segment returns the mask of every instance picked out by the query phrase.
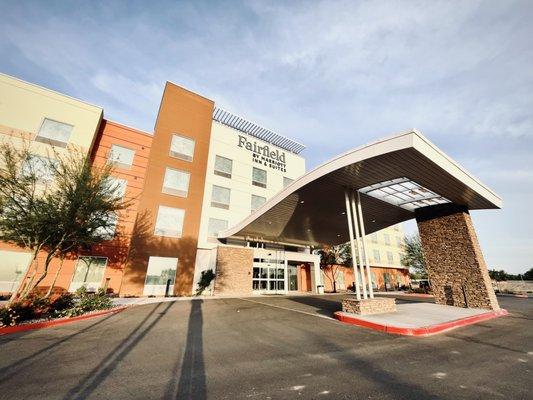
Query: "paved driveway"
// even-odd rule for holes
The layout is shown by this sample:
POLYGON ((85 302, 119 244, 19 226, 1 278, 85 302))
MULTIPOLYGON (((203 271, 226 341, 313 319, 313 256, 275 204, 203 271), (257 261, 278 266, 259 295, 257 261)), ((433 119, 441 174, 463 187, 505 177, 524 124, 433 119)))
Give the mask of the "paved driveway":
POLYGON ((340 323, 330 318, 332 312, 338 309, 341 296, 283 298, 277 297, 184 301, 139 306, 115 315, 32 332, 0 337, 0 399, 158 399, 163 398, 194 399, 363 398, 383 399, 480 398, 528 398, 533 390, 531 372, 533 360, 533 299, 500 298, 501 304, 512 312, 510 316, 459 329, 435 337, 417 338, 394 336, 340 323))

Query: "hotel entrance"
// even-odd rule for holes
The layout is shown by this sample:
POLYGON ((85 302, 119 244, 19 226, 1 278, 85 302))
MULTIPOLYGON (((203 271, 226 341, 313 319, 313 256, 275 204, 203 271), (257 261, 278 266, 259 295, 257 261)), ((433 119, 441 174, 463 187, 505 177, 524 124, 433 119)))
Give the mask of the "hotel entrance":
POLYGON ((285 277, 286 277, 284 260, 255 258, 253 265, 253 290, 255 293, 272 294, 279 294, 286 293, 285 284, 285 277))

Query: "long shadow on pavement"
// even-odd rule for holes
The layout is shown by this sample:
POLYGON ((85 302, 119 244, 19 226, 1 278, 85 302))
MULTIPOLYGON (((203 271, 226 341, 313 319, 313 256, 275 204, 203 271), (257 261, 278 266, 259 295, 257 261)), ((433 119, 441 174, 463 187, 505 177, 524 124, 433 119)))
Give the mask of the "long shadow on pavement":
POLYGON ((152 320, 148 326, 141 331, 141 328, 163 303, 158 303, 149 313, 131 332, 120 344, 110 351, 108 356, 101 361, 96 367, 73 388, 69 390, 64 399, 84 399, 88 397, 107 377, 116 367, 149 332, 167 312, 175 302, 168 302, 164 310, 156 317, 152 320))
POLYGON ((29 362, 34 362, 36 358, 42 355, 77 336, 82 334, 92 329, 98 325, 104 322, 108 319, 115 315, 111 314, 96 322, 68 336, 49 345, 28 356, 18 360, 4 367, 0 368, 0 381, 4 382, 13 376, 22 368, 29 362))
POLYGON ((203 351, 203 323, 202 306, 203 300, 193 300, 191 306, 188 323, 187 338, 183 360, 181 364, 181 374, 176 389, 176 376, 181 361, 178 356, 173 372, 172 378, 167 386, 164 398, 169 399, 173 398, 178 399, 188 399, 203 400, 207 398, 206 387, 206 378, 203 351))

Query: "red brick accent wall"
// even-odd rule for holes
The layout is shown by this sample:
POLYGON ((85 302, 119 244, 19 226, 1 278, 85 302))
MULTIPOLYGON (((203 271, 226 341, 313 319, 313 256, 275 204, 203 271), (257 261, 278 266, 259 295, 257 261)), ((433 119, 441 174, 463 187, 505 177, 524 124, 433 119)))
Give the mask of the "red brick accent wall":
POLYGON ((220 246, 217 251, 217 259, 216 276, 214 286, 214 290, 215 294, 233 295, 252 295, 252 289, 253 249, 226 247, 220 246))
POLYGON ((418 211, 416 217, 429 277, 432 285, 432 289, 437 303, 463 307, 499 310, 499 306, 489 277, 488 272, 468 210, 455 206, 446 205, 430 207, 418 211))

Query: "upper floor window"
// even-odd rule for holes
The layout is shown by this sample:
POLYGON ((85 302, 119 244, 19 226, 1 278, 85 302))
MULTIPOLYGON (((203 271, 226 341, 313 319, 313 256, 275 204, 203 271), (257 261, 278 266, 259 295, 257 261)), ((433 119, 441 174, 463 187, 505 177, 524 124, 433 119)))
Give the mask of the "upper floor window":
POLYGON ((402 240, 400 236, 396 236, 396 242, 398 247, 401 247, 402 245, 402 240))
POLYGON ((190 178, 190 174, 187 172, 170 168, 167 167, 165 173, 162 192, 168 194, 184 197, 187 197, 188 193, 189 184, 190 178))
POLYGON ((172 137, 170 151, 170 156, 187 161, 191 162, 193 159, 195 145, 195 141, 193 139, 179 135, 174 134, 172 137))
POLYGON ((252 183, 253 185, 265 188, 267 187, 267 172, 264 170, 254 167, 253 168, 252 179, 252 183))
POLYGON ((292 179, 287 177, 283 177, 283 186, 284 188, 291 184, 293 181, 294 183, 294 179, 292 179))
POLYGON ((118 216, 115 212, 111 212, 102 217, 106 222, 105 226, 101 226, 94 230, 94 234, 98 237, 100 237, 106 240, 111 240, 115 237, 118 220, 118 216))
POLYGON ((58 161, 54 159, 50 159, 48 158, 35 155, 31 155, 26 160, 22 166, 22 174, 27 177, 33 176, 37 179, 37 183, 43 183, 47 184, 53 181, 55 176, 55 166, 57 166, 58 161))
POLYGON ((379 250, 375 250, 377 249, 373 250, 374 262, 376 263, 380 263, 381 261, 380 254, 379 250))
POLYGON ((158 236, 173 237, 178 238, 182 236, 184 217, 185 211, 181 209, 164 206, 159 206, 154 234, 158 236))
POLYGON ((386 245, 390 245, 391 244, 390 239, 390 235, 388 234, 384 234, 384 242, 386 245))
POLYGON ((225 209, 229 209, 231 192, 230 189, 214 185, 213 186, 212 191, 211 206, 225 209))
POLYGON ((66 147, 68 143, 74 127, 73 125, 68 124, 57 121, 51 119, 45 118, 39 130, 35 139, 37 141, 60 147, 66 147))
POLYGON ((229 178, 233 177, 232 176, 232 160, 222 156, 216 155, 215 162, 214 173, 217 175, 229 178))
POLYGON ((372 235, 371 233, 371 239, 372 243, 378 243, 378 238, 377 233, 373 233, 372 235))
POLYGON ((253 195, 252 193, 251 200, 251 211, 253 212, 257 210, 259 208, 266 202, 266 198, 261 196, 253 195))
POLYGON ((388 264, 394 264, 394 260, 393 253, 389 251, 387 251, 387 258, 388 264))
POLYGON ((113 195, 118 198, 123 199, 125 195, 127 185, 127 181, 124 179, 113 177, 109 177, 108 180, 107 184, 108 188, 113 195))
POLYGON ((131 149, 117 145, 113 144, 109 153, 108 160, 120 168, 131 168, 134 159, 135 151, 131 149))
POLYGON ((218 233, 227 229, 228 225, 228 221, 226 220, 219 219, 213 218, 209 218, 208 227, 208 236, 211 237, 218 237, 218 233))

